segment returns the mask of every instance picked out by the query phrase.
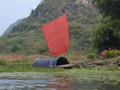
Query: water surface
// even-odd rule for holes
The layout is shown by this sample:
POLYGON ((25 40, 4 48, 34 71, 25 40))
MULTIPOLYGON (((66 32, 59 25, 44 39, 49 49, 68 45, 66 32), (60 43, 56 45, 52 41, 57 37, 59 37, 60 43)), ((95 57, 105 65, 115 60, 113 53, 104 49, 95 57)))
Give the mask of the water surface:
POLYGON ((56 81, 46 80, 40 80, 36 79, 32 80, 23 80, 15 79, 17 80, 13 79, 0 79, 0 90, 120 90, 120 86, 119 85, 115 85, 107 83, 99 83, 95 81, 92 82, 88 81, 80 80, 76 81, 72 80, 56 81))

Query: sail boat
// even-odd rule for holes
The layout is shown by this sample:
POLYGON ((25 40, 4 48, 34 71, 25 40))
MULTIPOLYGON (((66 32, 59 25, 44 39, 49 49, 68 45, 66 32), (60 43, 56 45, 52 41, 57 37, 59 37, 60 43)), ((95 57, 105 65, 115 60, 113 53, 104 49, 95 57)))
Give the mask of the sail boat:
MULTIPOLYGON (((66 14, 64 14, 47 23, 43 25, 42 25, 41 29, 42 31, 47 44, 50 56, 55 56, 65 54, 67 53, 69 40, 68 35, 69 35, 68 32, 68 25, 67 18, 66 14)), ((39 59, 35 60, 35 62, 33 64, 34 67, 58 67, 60 68, 65 67, 65 68, 73 66, 74 65, 69 64, 69 62, 65 57, 61 57, 59 58, 53 58, 43 59, 39 59)))

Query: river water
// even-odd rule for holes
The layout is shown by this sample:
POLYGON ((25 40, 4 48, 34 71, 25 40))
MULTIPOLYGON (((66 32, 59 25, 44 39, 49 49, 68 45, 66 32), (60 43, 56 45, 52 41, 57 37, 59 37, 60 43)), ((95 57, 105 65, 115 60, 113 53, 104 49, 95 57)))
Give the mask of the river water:
POLYGON ((28 80, 27 78, 27 80, 11 79, 0 79, 0 90, 120 90, 120 86, 119 85, 115 85, 106 83, 99 83, 96 81, 91 81, 93 82, 81 80, 75 81, 77 80, 73 81, 75 80, 68 80, 60 81, 48 80, 34 79, 28 80))

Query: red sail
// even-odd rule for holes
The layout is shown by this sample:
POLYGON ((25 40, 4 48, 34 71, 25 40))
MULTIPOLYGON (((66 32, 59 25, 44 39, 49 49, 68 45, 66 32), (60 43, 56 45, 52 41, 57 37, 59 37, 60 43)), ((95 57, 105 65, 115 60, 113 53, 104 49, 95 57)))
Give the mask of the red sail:
POLYGON ((57 18, 51 21, 46 24, 45 23, 42 27, 42 31, 44 35, 45 39, 46 40, 50 55, 53 56, 57 55, 64 54, 67 52, 68 48, 68 26, 67 21, 66 14, 62 14, 64 15, 60 16, 57 18))

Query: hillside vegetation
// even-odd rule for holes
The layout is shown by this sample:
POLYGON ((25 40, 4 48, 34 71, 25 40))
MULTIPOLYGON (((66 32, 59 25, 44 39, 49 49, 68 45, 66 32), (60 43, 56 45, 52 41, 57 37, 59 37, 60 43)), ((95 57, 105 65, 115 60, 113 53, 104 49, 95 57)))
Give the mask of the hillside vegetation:
POLYGON ((93 7, 92 2, 92 0, 45 0, 40 4, 38 5, 36 9, 31 11, 31 13, 29 17, 25 19, 20 23, 12 29, 8 32, 10 33, 6 33, 1 37, 0 38, 0 53, 9 53, 28 54, 47 54, 48 52, 46 44, 42 33, 40 29, 41 25, 61 15, 66 12, 69 25, 69 34, 70 40, 69 49, 68 53, 74 52, 87 53, 96 51, 92 49, 92 36, 94 31, 96 27, 100 22, 101 16, 93 7))

